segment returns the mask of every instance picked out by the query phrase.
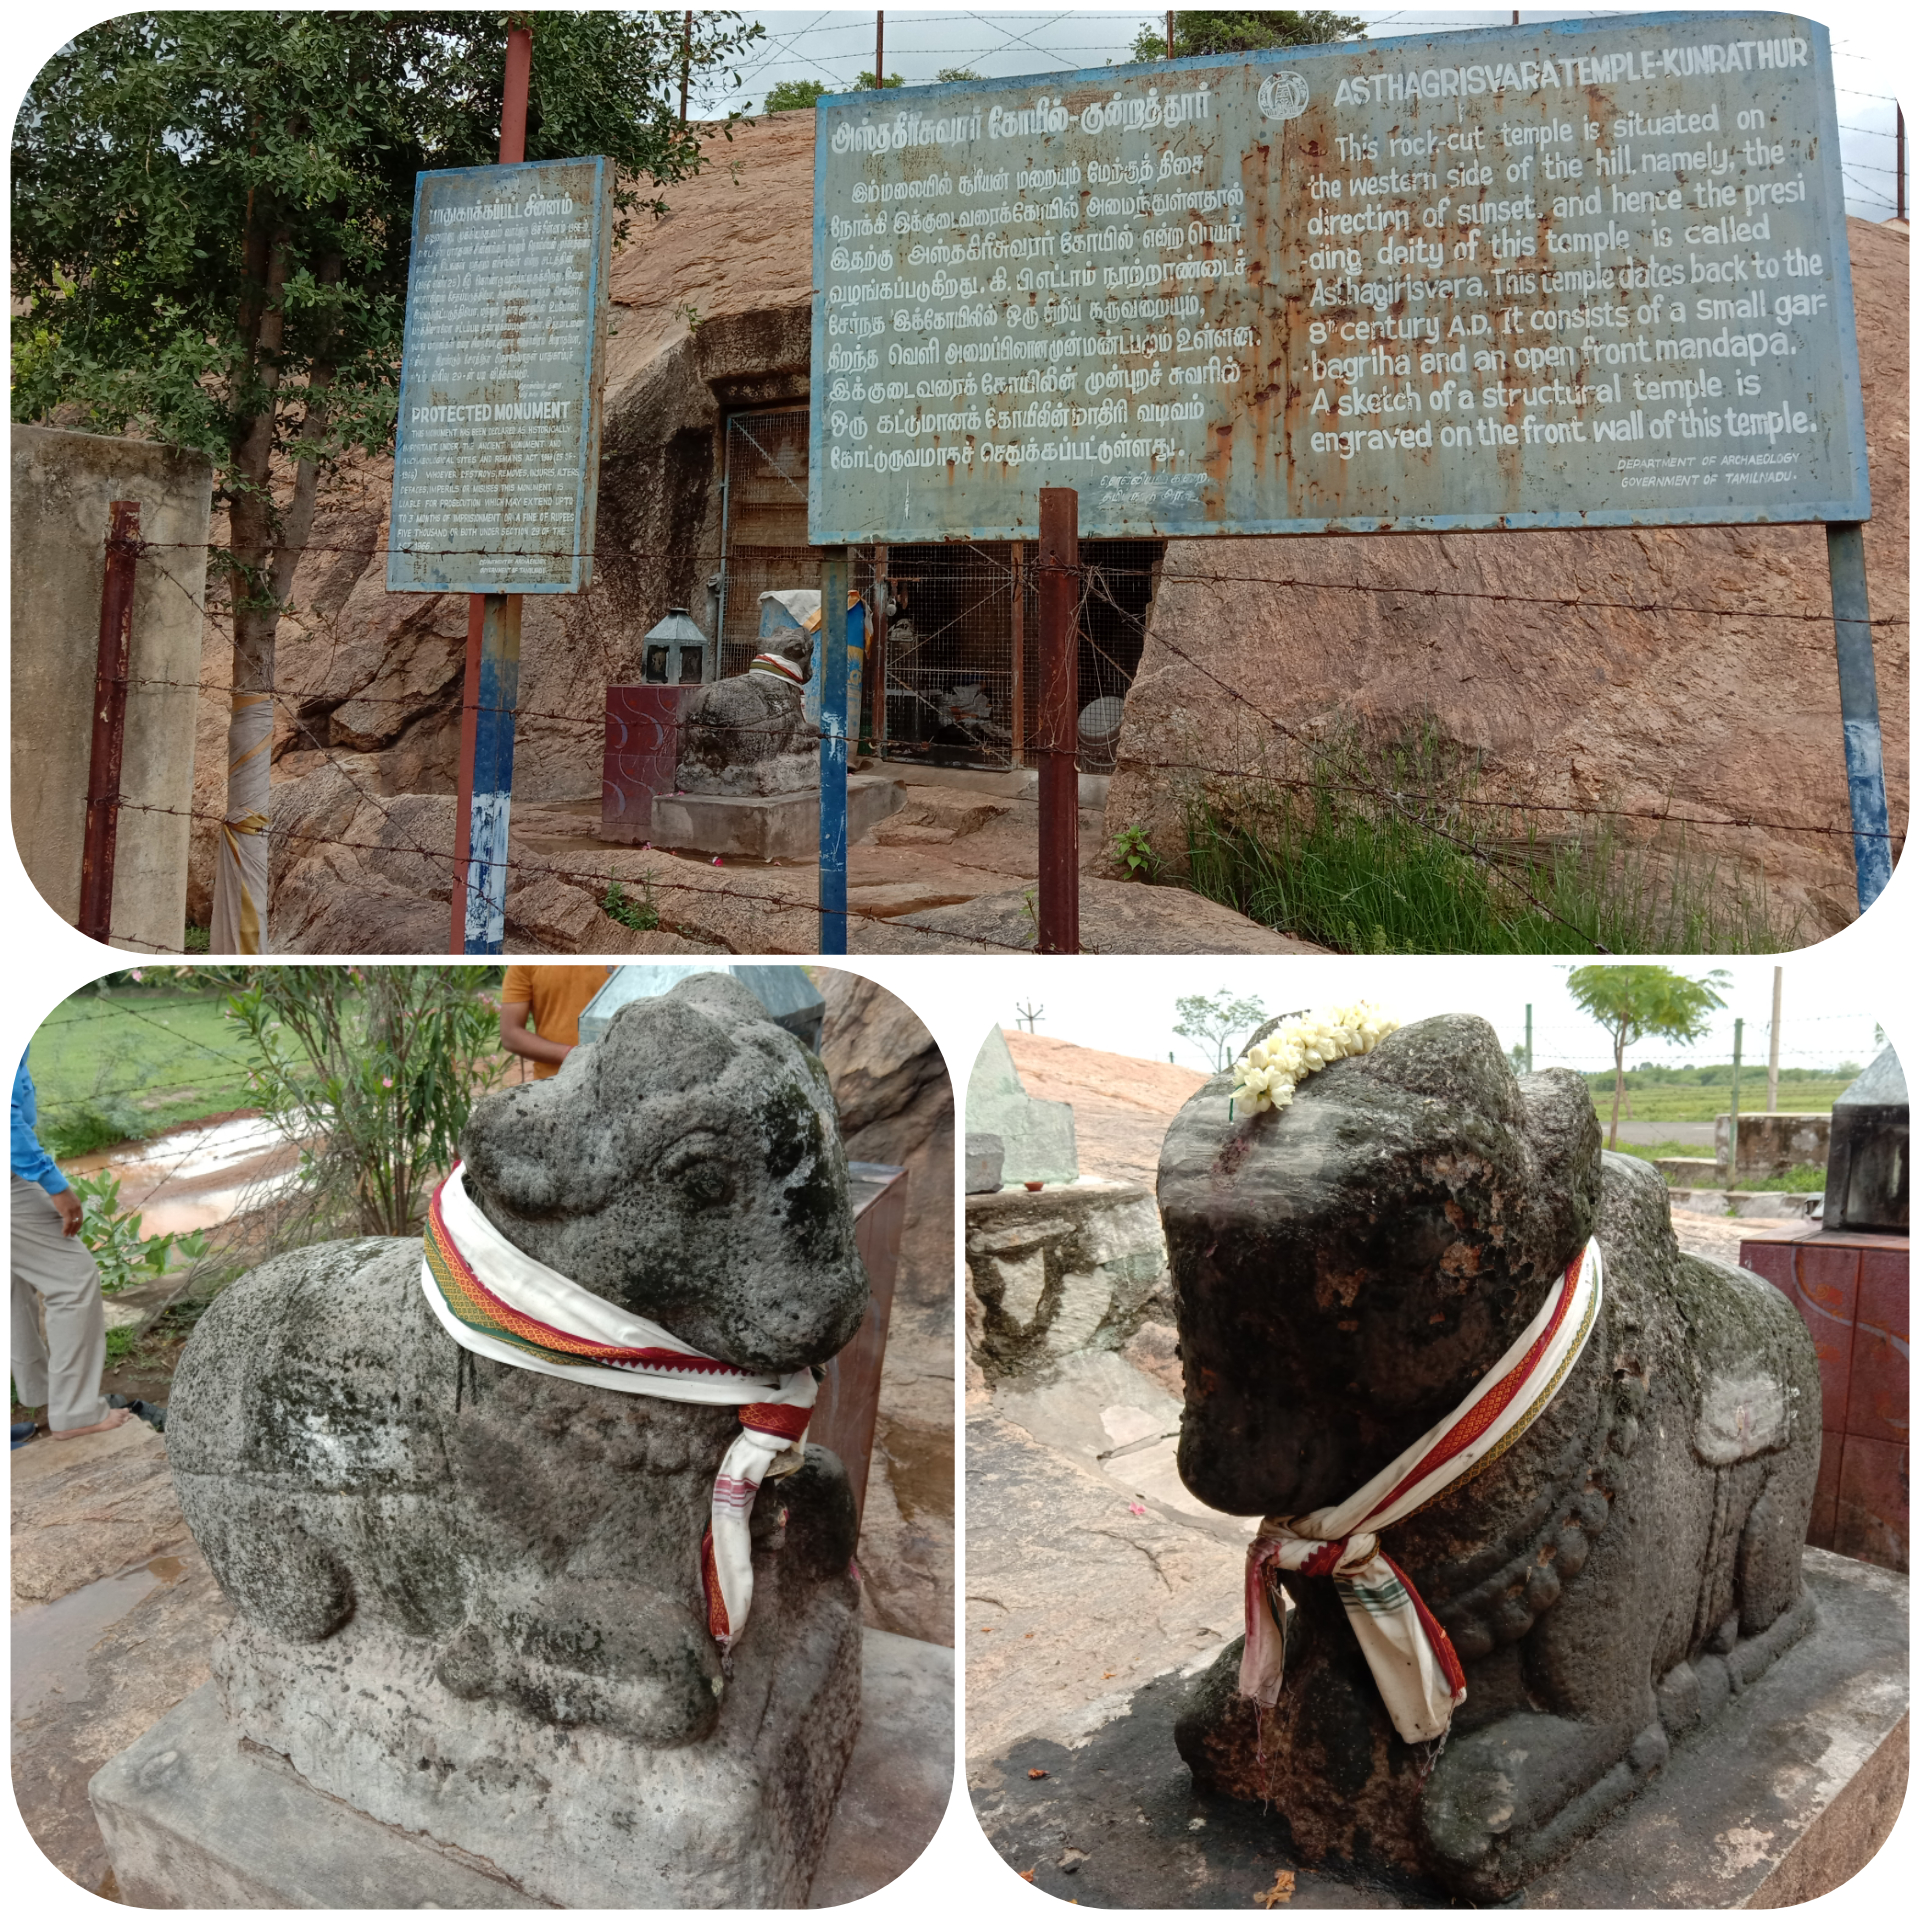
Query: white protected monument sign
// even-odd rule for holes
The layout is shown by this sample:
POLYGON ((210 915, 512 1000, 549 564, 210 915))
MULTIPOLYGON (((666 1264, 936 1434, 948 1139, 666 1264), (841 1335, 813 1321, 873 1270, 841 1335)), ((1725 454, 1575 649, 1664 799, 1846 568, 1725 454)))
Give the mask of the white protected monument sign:
POLYGON ((598 468, 610 226, 607 161, 595 157, 424 173, 418 176, 399 407, 388 576, 388 590, 500 593, 579 592, 590 583, 598 468))
POLYGON ((1208 534, 1866 519, 1869 498, 1833 90, 1826 30, 1793 15, 1681 13, 1575 21, 830 99, 818 107, 810 531, 815 543, 1032 535, 1042 486, 1076 487, 1083 534, 1208 534))

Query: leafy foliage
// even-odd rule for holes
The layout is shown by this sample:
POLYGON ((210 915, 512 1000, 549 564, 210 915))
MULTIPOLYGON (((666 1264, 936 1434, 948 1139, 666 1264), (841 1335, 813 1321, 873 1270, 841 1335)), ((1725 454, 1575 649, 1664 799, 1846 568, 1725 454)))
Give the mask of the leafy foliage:
POLYGON ((773 113, 812 109, 818 101, 831 90, 827 84, 819 80, 781 80, 768 89, 763 105, 763 113, 773 113))
POLYGON ((1263 1003, 1256 997, 1238 998, 1224 988, 1212 996, 1195 995, 1176 998, 1175 1008, 1179 1018, 1172 1031, 1194 1042, 1210 1058, 1215 1071, 1223 1071, 1235 1057, 1238 1039, 1259 1027, 1266 1017, 1263 1003))
POLYGON ((1148 829, 1138 824, 1123 827, 1113 838, 1115 863, 1125 868, 1128 879, 1153 881, 1159 877, 1163 862, 1151 845, 1148 829))
POLYGON ((853 90, 875 90, 899 88, 905 85, 903 77, 897 73, 890 74, 882 81, 877 82, 874 73, 870 71, 862 71, 857 75, 853 90))
POLYGON ((937 84, 980 81, 985 77, 975 70, 967 67, 950 67, 937 70, 935 78, 937 84))
POLYGON ((1726 1005, 1716 990, 1730 982, 1731 975, 1719 969, 1697 980, 1660 965, 1596 965, 1573 969, 1568 976, 1568 990, 1573 1002, 1610 1033, 1615 1057, 1615 1097, 1608 1145, 1616 1140, 1623 1087, 1625 1049, 1652 1035, 1682 1042, 1696 1039, 1707 1030, 1711 1012, 1726 1005))
POLYGON ((650 875, 642 876, 642 896, 638 901, 630 898, 619 880, 612 880, 601 903, 603 912, 620 925, 636 931, 655 931, 660 926, 660 917, 652 896, 650 875))
MULTIPOLYGON (((1173 56, 1177 58, 1264 50, 1278 47, 1319 44, 1366 36, 1366 21, 1324 10, 1178 11, 1174 17, 1173 56)), ((1136 62, 1148 62, 1169 57, 1164 21, 1142 24, 1131 55, 1136 62)))
POLYGON ((37 1129, 48 1152, 57 1160, 75 1158, 124 1141, 139 1141, 153 1132, 158 1123, 153 1115, 142 1112, 123 1096, 103 1096, 63 1108, 42 1122, 37 1129))
POLYGON ((104 1169, 96 1175, 77 1177, 70 1183, 83 1208, 79 1235, 100 1268, 102 1291, 109 1294, 165 1276, 176 1255, 190 1262, 200 1259, 206 1251, 206 1236, 200 1232, 158 1234, 141 1239, 142 1213, 120 1208, 120 1180, 104 1169))
POLYGON ((480 997, 492 971, 483 967, 299 967, 257 968, 251 986, 230 998, 229 1009, 255 1049, 250 1078, 255 1098, 288 1138, 300 1143, 298 1233, 312 1239, 339 1233, 409 1235, 421 1227, 430 1187, 457 1158, 460 1138, 475 1096, 499 1077, 497 1010, 480 997))

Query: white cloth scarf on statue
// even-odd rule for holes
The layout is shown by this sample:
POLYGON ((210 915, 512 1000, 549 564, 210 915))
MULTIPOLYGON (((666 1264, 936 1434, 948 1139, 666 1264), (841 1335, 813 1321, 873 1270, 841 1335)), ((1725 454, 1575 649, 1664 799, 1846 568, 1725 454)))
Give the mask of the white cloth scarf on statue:
POLYGON ((1238 1690, 1265 1708, 1276 1703, 1284 1679, 1286 1615, 1295 1604, 1275 1576, 1282 1570, 1332 1577, 1394 1727, 1409 1744, 1444 1735, 1466 1691, 1463 1669, 1447 1635, 1400 1569, 1381 1549, 1377 1534, 1452 1490, 1511 1446, 1553 1398, 1596 1323, 1604 1283, 1598 1242, 1590 1240, 1549 1294, 1538 1313, 1462 1403, 1344 1502, 1305 1514, 1266 1518, 1249 1548, 1245 1584, 1246 1635, 1238 1690))
POLYGON ((747 1370, 701 1353, 650 1320, 625 1312, 511 1245, 465 1192, 462 1167, 456 1166, 431 1202, 421 1283, 435 1317, 460 1346, 503 1364, 625 1393, 740 1408, 741 1432, 726 1451, 713 1486, 711 1527, 701 1546, 701 1573, 709 1632, 726 1651, 746 1625, 754 1587, 748 1522, 763 1478, 795 1471, 803 1462, 805 1433, 818 1386, 809 1368, 782 1374, 747 1370))

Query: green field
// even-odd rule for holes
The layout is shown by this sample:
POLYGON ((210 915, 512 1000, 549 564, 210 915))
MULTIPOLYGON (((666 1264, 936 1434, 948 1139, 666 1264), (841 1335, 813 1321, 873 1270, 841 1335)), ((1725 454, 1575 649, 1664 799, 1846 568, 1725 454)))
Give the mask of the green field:
MULTIPOLYGON (((1619 1117, 1637 1122, 1706 1121, 1729 1111, 1729 1088, 1725 1083, 1715 1086, 1660 1085, 1631 1088, 1631 1105, 1623 1098, 1619 1117)), ((1779 1112, 1829 1112, 1836 1097, 1850 1084, 1852 1076, 1780 1084, 1779 1112)), ((1747 1114, 1764 1111, 1766 1104, 1766 1079, 1764 1064, 1758 1072, 1741 1076, 1741 1112, 1747 1114)), ((1605 1091, 1593 1088, 1594 1106, 1604 1125, 1611 1118, 1613 1096, 1610 1082, 1605 1091)))
POLYGON ((28 1052, 38 1100, 40 1136, 52 1152, 67 1156, 251 1104, 245 1071, 251 1048, 223 1019, 224 994, 123 990, 108 999, 89 994, 63 1001, 37 1030, 28 1052))

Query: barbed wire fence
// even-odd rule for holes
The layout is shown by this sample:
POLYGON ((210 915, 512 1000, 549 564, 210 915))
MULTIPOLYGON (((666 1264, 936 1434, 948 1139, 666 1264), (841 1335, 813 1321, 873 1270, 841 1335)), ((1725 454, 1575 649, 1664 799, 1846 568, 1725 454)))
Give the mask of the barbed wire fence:
MULTIPOLYGON (((1657 806, 1479 796, 1455 786, 1444 793, 1370 775, 1354 759, 1271 709, 1157 622, 1151 645, 1209 688, 1255 737, 1285 745, 1296 770, 1215 752, 1207 757, 1144 751, 1117 735, 1097 769, 1185 783, 1258 784, 1265 791, 1311 796, 1338 793, 1435 838, 1476 864, 1533 913, 1557 924, 1577 950, 1607 951, 1538 895, 1525 859, 1515 860, 1464 827, 1463 816, 1553 825, 1565 833, 1585 823, 1623 823, 1634 830, 1695 829, 1853 843, 1859 837, 1852 823, 1791 818, 1743 799, 1709 798, 1657 806)), ((1765 621, 1782 643, 1825 657, 1831 650, 1832 617, 1824 611, 1716 601, 1319 578, 1211 566, 1184 542, 1175 558, 1107 565, 1082 558, 1079 623, 1083 688, 1092 664, 1094 685, 1126 688, 1141 660, 1154 601, 1168 589, 1255 588, 1299 594, 1357 597, 1402 607, 1459 603, 1477 614, 1501 607, 1690 622, 1765 621)), ((317 751, 372 811, 379 831, 324 833, 276 822, 271 835, 286 848, 414 856, 443 867, 451 883, 454 849, 425 841, 394 817, 398 796, 376 793, 356 763, 365 752, 333 741, 330 715, 348 703, 414 709, 417 723, 437 711, 443 722, 459 717, 458 688, 422 714, 419 692, 381 693, 372 677, 350 687, 316 686, 313 669, 268 696, 284 726, 278 752, 317 751)), ((898 581, 926 582, 941 568, 956 612, 949 625, 978 617, 979 594, 1019 592, 1004 558, 965 543, 896 551, 885 567, 890 589, 898 581)), ((759 913, 816 910, 805 899, 730 883, 703 862, 682 879, 654 859, 643 874, 665 931, 684 925, 698 939, 697 910, 703 903, 736 902, 759 913)), ((954 729, 946 747, 1009 769, 1037 755, 1037 662, 1031 658, 1036 621, 1026 619, 1029 672, 1000 709, 1012 724, 954 729)), ((508 890, 546 876, 605 895, 642 878, 629 864, 535 855, 508 849, 508 890)), ((512 709, 519 744, 530 724, 576 736, 584 755, 605 735, 596 686, 594 711, 527 704, 512 709)), ((127 691, 192 691, 196 696, 231 696, 232 683, 209 677, 126 674, 127 691)), ((967 718, 952 697, 897 682, 890 662, 877 682, 880 701, 902 695, 915 708, 933 706, 949 721, 967 718)), ((394 548, 372 542, 311 542, 303 556, 353 556, 366 564, 396 551, 452 557, 463 550, 394 548)), ((697 577, 721 556, 703 552, 623 549, 594 558, 667 561, 675 572, 697 577)), ((1026 947, 944 925, 922 943, 930 950, 1029 951, 1026 947)), ((223 812, 196 804, 186 809, 122 798, 121 812, 185 818, 218 829, 223 812)), ((987 866, 942 848, 941 864, 993 882, 983 892, 1003 892, 1020 883, 1004 866, 987 866)), ((607 685, 628 674, 603 624, 591 635, 607 685)), ((203 564, 218 564, 218 545, 142 542, 141 554, 199 554, 203 564)), ((913 758, 871 713, 884 765, 913 758)), ((174 568, 152 569, 217 623, 223 611, 196 598, 174 568)), ((849 927, 894 925, 894 916, 849 903, 849 927)), ((977 672, 961 648, 938 665, 951 681, 977 672)), ((337 628, 317 672, 322 683, 339 668, 341 638, 337 628)), ((569 549, 527 549, 505 557, 561 561, 573 559, 569 549)), ((1905 632, 1905 614, 1878 614, 1871 621, 1880 633, 1905 632)), ((133 951, 169 952, 152 942, 113 935, 133 951)), ((1004 796, 1007 805, 1038 810, 1032 792, 1004 796)), ((877 564, 873 549, 863 551, 870 594, 877 564)), ((1894 828, 1885 837, 1896 852, 1905 834, 1894 828)))

